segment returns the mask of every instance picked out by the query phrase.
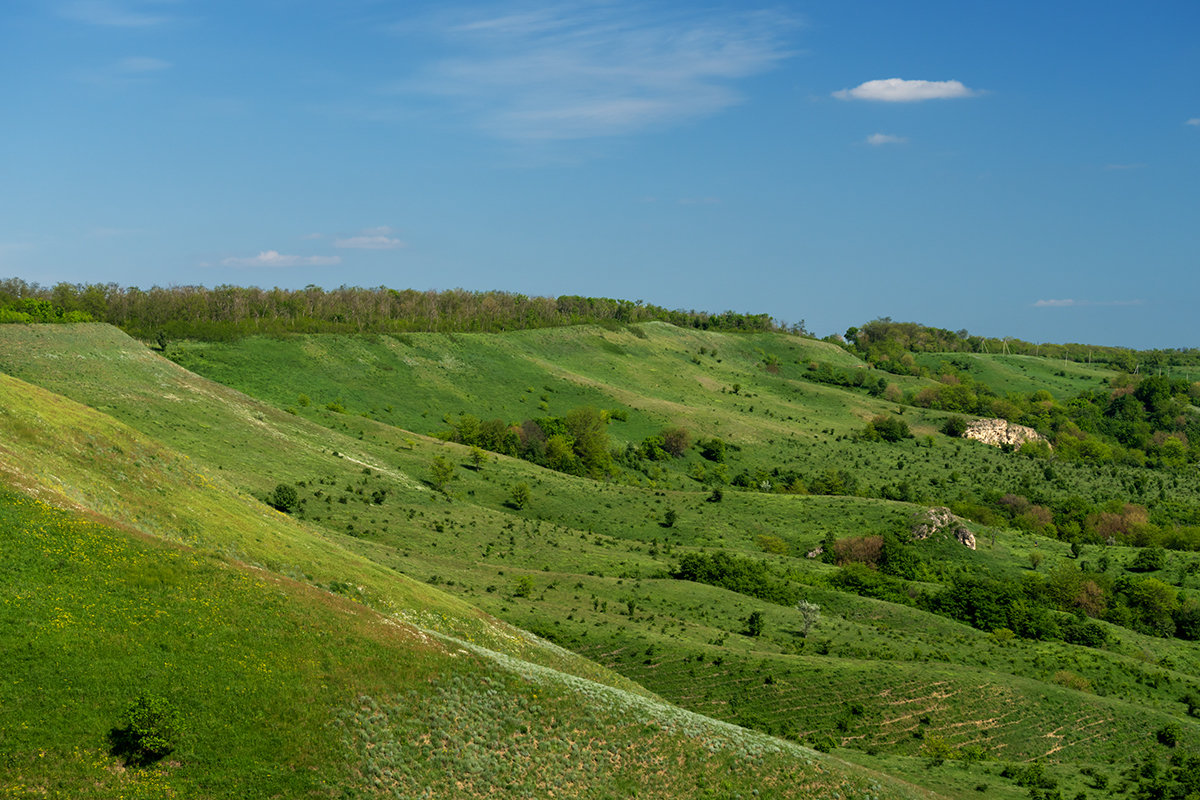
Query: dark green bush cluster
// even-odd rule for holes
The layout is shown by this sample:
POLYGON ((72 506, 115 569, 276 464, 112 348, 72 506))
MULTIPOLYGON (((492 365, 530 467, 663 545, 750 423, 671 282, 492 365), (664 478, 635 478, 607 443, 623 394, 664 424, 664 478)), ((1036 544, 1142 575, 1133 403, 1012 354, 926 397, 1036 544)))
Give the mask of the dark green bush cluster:
POLYGON ((888 382, 885 376, 879 375, 872 370, 857 368, 839 368, 825 362, 814 362, 809 364, 804 372, 800 373, 803 378, 818 383, 848 388, 860 388, 865 390, 872 396, 881 396, 887 388, 888 382))
POLYGON ((835 587, 843 591, 903 605, 915 605, 914 597, 908 592, 907 583, 903 580, 884 574, 861 563, 851 563, 842 567, 830 580, 835 587))
POLYGON ((1146 755, 1141 762, 1129 770, 1132 796, 1138 798, 1154 798, 1158 800, 1186 800, 1200 796, 1200 755, 1183 752, 1175 752, 1170 758, 1165 768, 1161 766, 1153 753, 1146 755))
POLYGON ((571 410, 564 418, 551 416, 526 420, 519 424, 507 423, 499 419, 483 421, 470 414, 461 414, 457 420, 451 420, 451 428, 441 435, 445 439, 486 450, 524 459, 551 469, 569 474, 600 477, 612 471, 612 459, 606 427, 609 416, 589 405, 571 410))
POLYGON ((687 580, 719 587, 781 605, 793 605, 798 597, 796 590, 789 582, 774 575, 769 565, 764 562, 730 555, 724 552, 710 553, 690 553, 683 556, 678 567, 671 573, 671 577, 681 580, 687 580))
POLYGON ((762 469, 752 471, 743 471, 733 478, 730 484, 739 488, 762 492, 791 494, 838 495, 857 495, 859 491, 859 482, 855 475, 848 470, 831 468, 806 478, 799 472, 776 467, 770 470, 762 469))
POLYGON ((0 323, 76 323, 93 321, 93 317, 86 312, 77 310, 68 310, 54 304, 49 300, 32 297, 25 297, 0 303, 0 323))
POLYGON ((898 442, 904 439, 913 437, 907 422, 895 415, 882 414, 874 417, 870 420, 862 432, 861 437, 868 441, 881 441, 893 443, 898 442))
POLYGON ((630 443, 622 455, 622 461, 635 468, 639 466, 637 462, 644 460, 659 462, 684 456, 691 443, 690 433, 683 427, 673 427, 645 438, 642 442, 636 445, 630 443))

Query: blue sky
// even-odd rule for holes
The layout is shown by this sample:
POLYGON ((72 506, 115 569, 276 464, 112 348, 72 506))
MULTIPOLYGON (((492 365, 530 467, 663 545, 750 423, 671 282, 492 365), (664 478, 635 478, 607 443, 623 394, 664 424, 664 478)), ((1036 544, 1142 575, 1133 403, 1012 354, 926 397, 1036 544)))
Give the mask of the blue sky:
POLYGON ((0 9, 0 274, 42 283, 203 284, 501 289, 539 295, 582 294, 639 299, 671 307, 764 312, 824 335, 882 316, 990 335, 1146 347, 1200 347, 1194 308, 1200 293, 1200 4, 1193 2, 826 2, 765 4, 664 2, 428 3, 387 0, 6 0, 0 9))

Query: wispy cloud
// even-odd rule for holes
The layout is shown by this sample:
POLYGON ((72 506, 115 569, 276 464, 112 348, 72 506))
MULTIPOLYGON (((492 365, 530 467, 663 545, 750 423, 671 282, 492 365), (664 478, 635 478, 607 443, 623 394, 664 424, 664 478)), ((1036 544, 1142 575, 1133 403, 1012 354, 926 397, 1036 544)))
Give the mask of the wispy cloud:
POLYGON ((387 250, 404 248, 407 244, 401 240, 384 236, 355 236, 334 240, 334 246, 340 248, 379 250, 387 250))
POLYGON ((335 247, 353 249, 380 250, 391 250, 406 247, 407 243, 397 238, 392 237, 393 229, 388 226, 379 226, 361 230, 358 235, 335 239, 333 243, 335 247))
POLYGON ((59 8, 59 13, 62 17, 77 22, 106 27, 135 28, 153 27, 170 21, 171 17, 158 11, 164 6, 172 4, 172 0, 150 0, 119 2, 115 0, 74 0, 63 4, 59 8))
POLYGON ((524 13, 441 20, 435 27, 451 48, 451 56, 430 64, 401 89, 447 98, 491 135, 516 140, 558 140, 623 135, 715 114, 743 101, 735 82, 766 71, 791 55, 781 37, 799 22, 774 12, 650 11, 622 2, 591 1, 581 4, 555 5, 524 13))
POLYGON ((902 144, 907 142, 908 138, 888 134, 876 133, 866 137, 866 143, 873 146, 881 146, 889 144, 902 144))
POLYGON ((681 205, 695 206, 698 205, 716 205, 720 204, 719 198, 708 196, 702 196, 700 197, 690 197, 682 198, 677 202, 681 205))
POLYGON ((244 267, 286 267, 309 266, 331 266, 341 263, 341 256, 304 256, 283 254, 273 250, 264 251, 253 257, 229 257, 222 259, 221 264, 225 266, 244 267))
POLYGON ((1104 169, 1110 171, 1116 171, 1135 170, 1144 168, 1148 165, 1144 163, 1138 162, 1137 163, 1111 164, 1104 165, 1104 169))
POLYGON ((975 97, 979 92, 969 88, 957 80, 940 81, 908 80, 896 78, 867 81, 854 88, 832 92, 833 97, 845 100, 860 100, 884 102, 916 102, 937 99, 949 99, 975 97))
POLYGON ((1032 306, 1042 308, 1092 307, 1107 306, 1137 306, 1144 305, 1144 301, 1140 299, 1104 301, 1096 301, 1081 299, 1038 299, 1032 306))
POLYGON ((1192 118, 1187 120, 1185 124, 1191 126, 1200 126, 1200 118, 1192 118))

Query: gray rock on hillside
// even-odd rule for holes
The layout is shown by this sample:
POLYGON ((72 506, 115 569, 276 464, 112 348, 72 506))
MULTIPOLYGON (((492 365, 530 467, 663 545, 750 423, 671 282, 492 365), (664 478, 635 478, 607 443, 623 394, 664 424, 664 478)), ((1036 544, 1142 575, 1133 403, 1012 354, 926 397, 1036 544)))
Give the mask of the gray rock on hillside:
POLYGON ((972 550, 976 550, 976 539, 969 529, 947 507, 934 507, 918 513, 914 518, 911 530, 912 536, 915 540, 922 540, 941 533, 952 534, 957 541, 972 550))

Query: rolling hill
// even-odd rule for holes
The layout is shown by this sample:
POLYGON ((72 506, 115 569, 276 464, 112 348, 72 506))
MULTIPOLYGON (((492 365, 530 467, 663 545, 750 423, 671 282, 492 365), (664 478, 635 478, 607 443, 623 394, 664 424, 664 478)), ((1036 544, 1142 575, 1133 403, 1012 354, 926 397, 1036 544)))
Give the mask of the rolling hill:
MULTIPOLYGON (((220 743, 195 734, 177 762, 137 778, 167 782, 182 796, 219 796, 212 786, 250 787, 267 761, 300 765, 278 778, 281 793, 419 791, 470 796, 488 787, 594 796, 722 796, 761 787, 781 796, 823 796, 833 789, 919 796, 920 790, 847 766, 853 762, 948 796, 1027 797, 1021 770, 1036 764, 1066 793, 1093 796, 1130 766, 1200 745, 1200 728, 1180 698, 1200 690, 1200 658, 1192 643, 1097 619, 1104 643, 1091 646, 974 626, 930 599, 975 575, 1050 588, 1088 574, 1069 540, 980 512, 965 518, 977 549, 938 537, 908 542, 912 522, 933 505, 954 504, 964 514, 984 499, 1021 495, 1055 508, 1081 495, 1099 507, 1141 500, 1156 515, 1200 497, 1194 473, 1034 458, 942 435, 949 411, 898 403, 894 395, 939 385, 932 378, 882 374, 839 346, 787 334, 700 332, 653 321, 635 326, 582 326, 492 334, 315 335, 168 344, 165 358, 108 325, 0 326, 0 465, 14 527, 94 531, 128 551, 114 578, 92 581, 72 557, 73 579, 38 561, 33 543, 20 552, 41 584, 79 592, 77 604, 42 609, 49 630, 56 610, 107 620, 104 636, 127 642, 133 629, 122 613, 85 612, 99 586, 128 584, 138 607, 187 620, 178 597, 210 587, 221 608, 272 608, 270 623, 224 626, 225 649, 198 649, 163 621, 164 651, 186 650, 195 694, 135 648, 115 673, 141 674, 215 731, 234 722, 211 711, 208 658, 242 649, 246 661, 310 672, 252 688, 275 710, 258 719, 272 731, 291 702, 305 705, 304 732, 256 744, 310 757, 249 755, 219 780, 210 776, 220 743), (562 420, 578 408, 602 409, 614 465, 602 480, 449 441, 479 421, 562 420), (908 581, 886 586, 809 554, 821 545, 898 534, 918 566, 908 581), (719 555, 759 583, 703 583, 681 579, 684 557, 719 555), (900 417, 916 436, 891 443, 861 436, 869 420, 900 417), (678 456, 657 459, 646 442, 682 427, 690 443, 678 456), (179 574, 141 579, 147 553, 178 553, 179 574), (298 503, 287 515, 265 503, 279 484, 295 488, 298 503), (337 642, 267 633, 271 628, 328 632, 337 642), (243 596, 202 575, 246 576, 243 596), (820 620, 807 634, 799 600, 820 605, 820 620), (439 458, 454 468, 443 488, 430 469, 439 458), (509 748, 533 758, 523 772, 502 755, 509 748), (596 790, 599 764, 625 765, 596 790), (699 442, 721 441, 722 459, 706 457, 699 442), (1175 731, 1176 748, 1159 743, 1161 730, 1175 731)), ((84 780, 66 755, 73 740, 114 774, 102 742, 136 680, 105 682, 82 653, 70 671, 95 708, 85 731, 62 722, 62 699, 47 703, 36 729, 57 730, 56 768, 38 772, 34 738, 4 744, 23 787, 84 780)), ((1057 394, 1103 386, 1115 373, 1020 356, 998 356, 970 370, 1001 392, 1051 385, 1057 394)), ((1183 601, 1197 593, 1191 555, 1173 549, 1156 575, 1183 601)), ((1083 558, 1130 566, 1140 549, 1125 541, 1083 545, 1083 558)))

